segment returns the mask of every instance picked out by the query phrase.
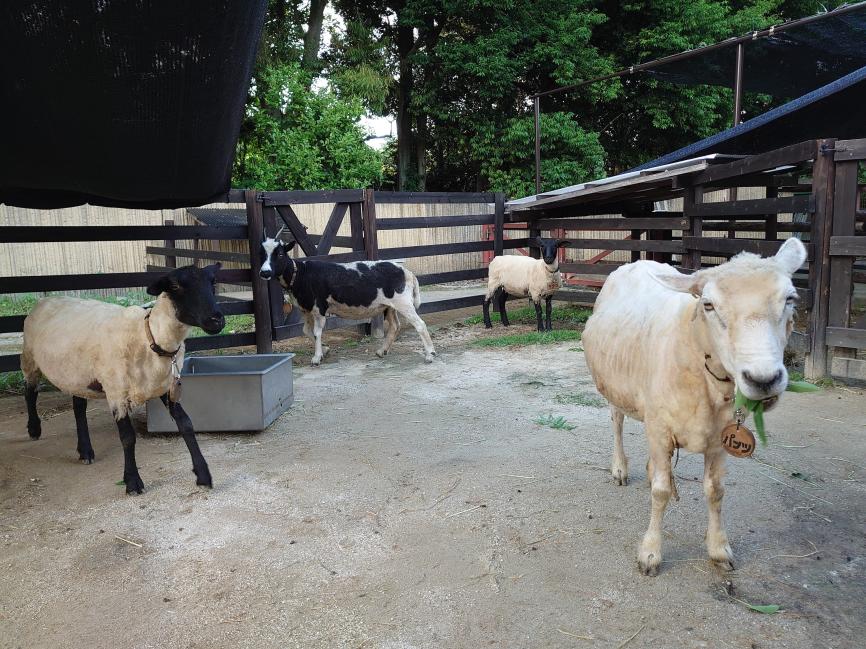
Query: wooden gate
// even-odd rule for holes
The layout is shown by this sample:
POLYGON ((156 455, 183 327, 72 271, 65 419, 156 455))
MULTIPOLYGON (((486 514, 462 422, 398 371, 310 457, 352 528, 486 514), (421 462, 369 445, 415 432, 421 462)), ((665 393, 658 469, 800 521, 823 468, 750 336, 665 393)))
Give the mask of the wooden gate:
MULTIPOLYGON (((835 376, 866 380, 866 359, 863 354, 866 349, 866 314, 854 312, 854 299, 858 290, 862 291, 866 283, 866 265, 857 266, 857 259, 866 258, 866 237, 862 229, 866 214, 862 202, 862 186, 858 185, 858 176, 866 159, 866 139, 836 141, 833 154, 835 165, 835 184, 832 231, 829 242, 830 274, 828 320, 826 331, 830 373, 835 376)), ((861 295, 860 300, 866 300, 866 295, 861 295)))

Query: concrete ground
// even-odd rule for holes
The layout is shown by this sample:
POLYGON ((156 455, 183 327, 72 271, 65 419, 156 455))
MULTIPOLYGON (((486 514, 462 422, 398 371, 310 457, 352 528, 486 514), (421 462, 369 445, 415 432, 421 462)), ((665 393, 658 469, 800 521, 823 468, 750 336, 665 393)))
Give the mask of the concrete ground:
POLYGON ((0 648, 95 648, 445 647, 862 648, 866 627, 866 401, 857 390, 836 387, 817 394, 789 394, 767 418, 771 444, 746 461, 730 458, 724 511, 738 570, 722 575, 706 561, 703 538, 706 519, 700 456, 682 455, 675 470, 681 499, 666 512, 664 566, 658 578, 642 577, 636 569, 636 548, 650 516, 641 426, 628 421, 624 443, 631 460, 631 484, 617 488, 608 473, 611 439, 607 409, 598 404, 578 343, 494 350, 470 345, 475 338, 490 335, 477 327, 441 326, 433 333, 440 357, 426 366, 414 331, 405 333, 384 361, 373 356, 373 342, 336 348, 320 369, 297 365, 294 406, 265 433, 199 436, 215 482, 213 491, 196 487, 184 443, 175 436, 140 436, 137 455, 147 492, 131 498, 116 484, 122 473, 122 450, 104 402, 90 402, 89 415, 97 462, 87 467, 78 463, 70 399, 54 393, 42 394, 43 439, 28 440, 22 397, 0 398, 0 648), (544 414, 563 417, 575 428, 557 430, 533 421, 544 414), (746 604, 781 606, 774 616, 753 612, 746 604))

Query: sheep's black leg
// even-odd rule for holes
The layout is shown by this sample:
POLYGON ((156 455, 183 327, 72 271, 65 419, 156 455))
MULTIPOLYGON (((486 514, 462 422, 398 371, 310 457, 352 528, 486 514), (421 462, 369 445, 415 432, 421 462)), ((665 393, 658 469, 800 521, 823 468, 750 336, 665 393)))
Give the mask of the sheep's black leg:
POLYGON ((118 430, 124 453, 124 470, 123 479, 126 486, 126 494, 141 494, 144 490, 144 485, 139 474, 136 464, 135 453, 136 435, 129 416, 128 415, 117 421, 118 430))
POLYGON ((34 439, 39 439, 41 435, 41 424, 37 410, 36 405, 38 394, 38 383, 32 385, 28 383, 25 386, 25 398, 28 414, 28 420, 27 427, 30 438, 34 439))
POLYGON ((492 299, 492 295, 491 297, 485 297, 483 304, 483 318, 484 324, 486 328, 492 328, 492 322, 491 322, 489 310, 492 299))
POLYGON ((546 308, 545 306, 546 314, 546 330, 551 332, 552 328, 552 296, 548 296, 546 299, 546 308))
POLYGON ((175 422, 188 448, 193 464, 193 470, 197 477, 196 485, 212 487, 212 480, 209 468, 201 452, 196 439, 192 423, 187 413, 185 412, 180 403, 170 402, 167 395, 162 395, 161 399, 168 409, 171 416, 175 422))
POLYGON ((77 448, 80 460, 87 464, 91 464, 95 458, 94 450, 92 448, 86 416, 87 399, 79 397, 73 396, 73 407, 76 424, 78 441, 77 448))
POLYGON ((498 308, 500 315, 501 322, 503 326, 511 326, 506 312, 506 304, 508 295, 504 289, 500 288, 498 291, 498 308))
POLYGON ((544 325, 542 317, 542 311, 540 302, 533 302, 535 308, 537 319, 537 329, 539 332, 544 331, 544 325))

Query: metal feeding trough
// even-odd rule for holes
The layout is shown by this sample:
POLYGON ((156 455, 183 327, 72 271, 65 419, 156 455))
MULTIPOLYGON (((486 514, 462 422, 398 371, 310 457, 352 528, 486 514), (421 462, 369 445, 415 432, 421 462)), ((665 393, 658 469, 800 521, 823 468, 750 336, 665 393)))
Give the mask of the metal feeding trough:
MULTIPOLYGON (((181 403, 191 419, 195 432, 261 431, 266 428, 292 404, 293 397, 292 362, 293 354, 265 354, 255 355, 186 357, 181 371, 182 389, 181 403)), ((177 427, 159 398, 147 402, 147 426, 149 432, 177 432, 177 427)))

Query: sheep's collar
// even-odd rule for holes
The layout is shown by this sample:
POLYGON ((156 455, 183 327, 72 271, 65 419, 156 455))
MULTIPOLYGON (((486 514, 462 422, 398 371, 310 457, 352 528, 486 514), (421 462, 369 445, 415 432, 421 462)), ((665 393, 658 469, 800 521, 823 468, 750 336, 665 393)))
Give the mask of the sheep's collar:
POLYGON ((149 319, 151 314, 149 311, 145 317, 145 330, 147 338, 149 342, 150 349, 158 355, 160 356, 174 359, 180 350, 180 346, 173 352, 166 350, 156 343, 149 323, 149 319))

